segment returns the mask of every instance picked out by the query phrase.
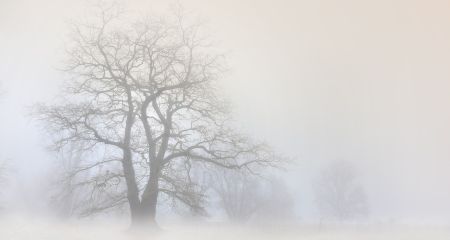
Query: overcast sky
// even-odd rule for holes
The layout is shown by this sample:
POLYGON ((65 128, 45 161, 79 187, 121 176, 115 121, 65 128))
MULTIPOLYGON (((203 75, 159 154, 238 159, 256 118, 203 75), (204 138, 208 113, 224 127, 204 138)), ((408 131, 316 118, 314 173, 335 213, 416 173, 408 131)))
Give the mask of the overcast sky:
MULTIPOLYGON (((305 217, 314 215, 310 186, 311 177, 327 162, 340 159, 355 162, 369 196, 373 216, 378 218, 407 219, 450 222, 450 81, 450 2, 445 0, 276 0, 181 0, 181 4, 187 9, 207 19, 212 33, 220 48, 228 52, 228 62, 231 70, 223 80, 224 90, 234 105, 238 123, 247 131, 259 139, 264 139, 275 146, 277 150, 296 159, 296 164, 286 178, 297 199, 298 215, 305 217)), ((0 100, 0 157, 10 159, 17 168, 15 183, 27 190, 40 178, 48 171, 53 156, 45 151, 44 136, 26 115, 29 107, 39 101, 52 101, 63 75, 56 70, 60 61, 66 35, 66 20, 83 17, 89 1, 47 0, 0 0, 0 80, 5 93, 0 100)), ((131 10, 142 13, 167 9, 166 1, 158 0, 125 0, 131 10)))

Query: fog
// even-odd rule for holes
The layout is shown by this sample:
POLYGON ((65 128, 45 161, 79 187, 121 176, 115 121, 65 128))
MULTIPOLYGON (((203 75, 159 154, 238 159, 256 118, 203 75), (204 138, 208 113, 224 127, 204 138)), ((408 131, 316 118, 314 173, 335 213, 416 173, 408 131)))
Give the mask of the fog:
MULTIPOLYGON (((450 150, 450 110, 445 103, 450 102, 450 2, 438 0, 421 1, 291 0, 272 1, 242 0, 184 0, 179 2, 189 13, 198 16, 205 22, 216 47, 225 52, 228 71, 219 78, 220 92, 231 102, 234 126, 242 132, 273 147, 274 151, 290 161, 280 169, 269 169, 270 175, 283 183, 292 201, 291 217, 279 221, 287 224, 274 228, 272 233, 264 235, 258 226, 233 231, 241 238, 254 237, 293 239, 299 236, 335 239, 366 236, 361 231, 370 232, 375 240, 415 235, 419 239, 431 239, 429 234, 436 234, 437 240, 447 235, 450 222, 450 150), (317 204, 314 183, 324 170, 335 162, 351 163, 358 186, 363 187, 368 207, 368 216, 347 221, 342 227, 334 221, 324 222, 332 225, 327 233, 320 231, 323 216, 317 204), (413 226, 422 226, 415 234, 413 226), (354 224, 364 226, 357 230, 354 224), (283 231, 291 227, 296 231, 283 231)), ((0 162, 6 162, 5 180, 1 188, 2 221, 0 231, 8 235, 6 239, 29 239, 22 231, 39 233, 40 239, 56 239, 69 233, 64 225, 53 231, 51 193, 54 186, 50 179, 56 174, 61 156, 48 150, 49 135, 30 114, 36 103, 57 104, 63 79, 68 78, 60 70, 66 53, 64 48, 70 41, 69 22, 90 17, 89 12, 94 1, 44 0, 0 0, 0 162)), ((208 203, 209 215, 198 223, 183 223, 167 205, 157 215, 163 228, 179 230, 164 232, 161 238, 174 239, 187 230, 186 237, 199 238, 227 232, 225 213, 214 198, 208 203)), ((164 0, 130 0, 118 2, 134 15, 164 14, 171 5, 164 0)), ((112 224, 118 229, 127 229, 128 214, 112 215, 92 219, 98 226, 91 234, 79 235, 80 240, 109 235, 105 225, 112 224)), ((74 221, 77 230, 93 227, 74 216, 68 222, 74 221)), ((271 185, 261 180, 263 191, 271 185)))

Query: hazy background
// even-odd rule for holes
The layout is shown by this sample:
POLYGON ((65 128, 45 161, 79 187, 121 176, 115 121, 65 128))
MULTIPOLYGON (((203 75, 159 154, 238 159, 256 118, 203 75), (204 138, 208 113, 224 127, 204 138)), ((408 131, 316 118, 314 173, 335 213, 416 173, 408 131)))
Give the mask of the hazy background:
MULTIPOLYGON (((315 219, 316 213, 311 192, 311 179, 325 163, 335 160, 348 160, 356 164, 369 198, 371 217, 374 221, 413 221, 417 223, 450 223, 450 106, 450 2, 445 0, 380 0, 376 1, 336 0, 184 0, 179 2, 187 9, 209 20, 211 32, 221 49, 229 50, 228 60, 231 71, 223 80, 224 90, 234 104, 237 119, 244 129, 260 139, 265 139, 280 152, 295 159, 295 165, 287 172, 286 180, 296 200, 297 216, 306 221, 315 219)), ((45 151, 45 137, 27 115, 31 105, 38 101, 52 101, 62 75, 56 70, 63 54, 67 19, 83 17, 88 1, 48 0, 0 0, 0 80, 5 93, 0 100, 0 158, 6 158, 14 168, 10 194, 4 194, 16 211, 40 213, 44 211, 45 202, 39 198, 46 189, 43 183, 55 157, 45 151)), ((167 2, 162 0, 128 0, 126 5, 136 12, 159 11, 167 8, 167 2)))

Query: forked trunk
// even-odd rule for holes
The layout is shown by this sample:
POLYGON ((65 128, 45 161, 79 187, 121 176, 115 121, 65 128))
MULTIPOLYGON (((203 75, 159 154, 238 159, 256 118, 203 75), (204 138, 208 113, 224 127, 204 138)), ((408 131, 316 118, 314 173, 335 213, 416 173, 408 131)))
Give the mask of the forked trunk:
POLYGON ((150 177, 145 190, 142 195, 142 199, 137 209, 130 211, 138 214, 132 215, 132 226, 133 228, 137 227, 150 230, 155 230, 159 228, 156 219, 156 209, 159 190, 158 177, 159 172, 156 167, 151 168, 151 172, 150 177))

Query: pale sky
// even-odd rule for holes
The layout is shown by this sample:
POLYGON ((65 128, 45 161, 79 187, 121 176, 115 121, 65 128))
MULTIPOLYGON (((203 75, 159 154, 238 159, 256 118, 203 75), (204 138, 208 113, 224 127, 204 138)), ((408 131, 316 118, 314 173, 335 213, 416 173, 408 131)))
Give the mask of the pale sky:
MULTIPOLYGON (((450 2, 443 0, 339 0, 179 0, 185 8, 209 20, 211 31, 220 48, 228 52, 230 71, 223 80, 224 90, 234 105, 238 123, 257 138, 266 140, 282 153, 295 159, 297 163, 286 178, 297 199, 298 215, 304 217, 314 215, 310 186, 311 179, 325 163, 338 159, 352 161, 357 165, 369 196, 373 216, 379 218, 436 220, 450 222, 450 107, 450 2)), ((57 70, 64 44, 66 20, 83 16, 88 2, 63 0, 0 0, 0 80, 6 93, 0 100, 0 157, 12 159, 25 189, 45 174, 53 157, 44 150, 44 136, 31 122, 27 115, 27 107, 38 101, 48 101, 54 98, 61 75, 57 70)), ((125 0, 132 11, 143 12, 159 11, 168 7, 166 1, 160 0, 125 0)))

